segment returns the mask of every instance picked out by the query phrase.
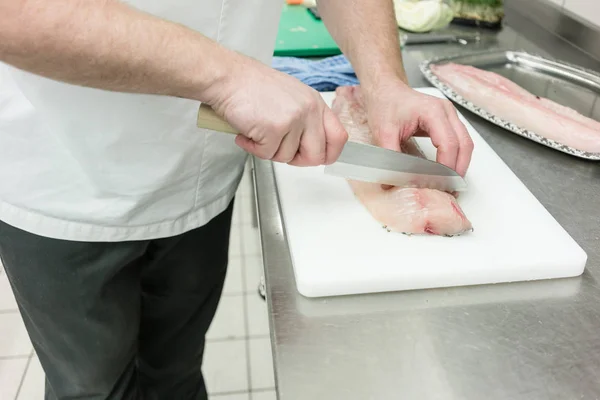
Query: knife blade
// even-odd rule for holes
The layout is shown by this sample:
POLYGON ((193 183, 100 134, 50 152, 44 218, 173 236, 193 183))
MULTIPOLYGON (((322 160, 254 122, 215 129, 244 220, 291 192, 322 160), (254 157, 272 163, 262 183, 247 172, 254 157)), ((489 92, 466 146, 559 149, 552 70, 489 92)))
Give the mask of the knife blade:
POLYGON ((330 165, 325 166, 324 170, 326 174, 333 175, 349 179, 405 187, 429 188, 452 192, 466 191, 468 186, 464 178, 455 171, 442 164, 424 158, 371 145, 348 141, 337 161, 330 165))
MULTIPOLYGON (((347 141, 337 161, 330 165, 325 166, 324 171, 327 174, 350 179, 397 186, 405 186, 436 189, 451 192, 465 191, 467 187, 466 181, 458 173, 442 164, 423 158, 371 145, 347 141)), ((212 108, 204 103, 200 105, 197 116, 197 127, 237 135, 239 132, 214 112, 212 108)))

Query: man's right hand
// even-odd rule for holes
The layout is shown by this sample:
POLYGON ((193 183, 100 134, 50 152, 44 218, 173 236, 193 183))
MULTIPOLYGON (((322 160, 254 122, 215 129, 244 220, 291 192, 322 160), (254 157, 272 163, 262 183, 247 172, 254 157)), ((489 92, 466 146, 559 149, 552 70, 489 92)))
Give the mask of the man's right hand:
POLYGON ((201 34, 186 27, 140 11, 118 0, 93 1, 79 0, 53 0, 52 7, 40 6, 47 1, 0 0, 0 61, 41 76, 78 85, 113 91, 167 95, 196 100, 208 104, 242 134, 235 140, 239 146, 258 157, 300 166, 310 166, 332 163, 338 158, 347 139, 347 133, 316 91, 297 80, 256 61, 226 48, 201 34))
POLYGON ((241 133, 236 139, 236 144, 246 151, 260 158, 297 166, 314 166, 334 163, 337 159, 349 137, 338 119, 316 91, 296 79, 253 60, 240 57, 228 78, 217 88, 208 104, 233 127, 241 133))

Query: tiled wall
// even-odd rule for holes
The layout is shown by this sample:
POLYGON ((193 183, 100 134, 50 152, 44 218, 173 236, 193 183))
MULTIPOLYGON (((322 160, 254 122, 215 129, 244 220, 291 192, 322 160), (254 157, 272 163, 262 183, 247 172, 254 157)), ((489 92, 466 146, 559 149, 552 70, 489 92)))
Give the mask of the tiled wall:
POLYGON ((584 19, 600 27, 600 0, 547 0, 562 7, 563 7, 567 10, 584 19))

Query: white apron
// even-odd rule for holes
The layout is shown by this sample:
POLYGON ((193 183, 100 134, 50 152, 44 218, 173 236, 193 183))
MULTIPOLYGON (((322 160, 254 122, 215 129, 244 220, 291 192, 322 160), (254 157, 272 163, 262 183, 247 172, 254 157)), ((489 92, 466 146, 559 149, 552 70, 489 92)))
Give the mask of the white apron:
MULTIPOLYGON (((0 63, 0 220, 38 235, 75 241, 114 241, 137 240, 172 236, 203 225, 226 208, 236 191, 247 155, 234 144, 233 136, 199 129, 195 126, 198 101, 150 95, 125 94, 80 87, 59 82, 21 71, 0 63)), ((282 0, 131 0, 126 3, 150 13, 188 26, 228 47, 266 63, 270 62, 274 47, 282 0)))

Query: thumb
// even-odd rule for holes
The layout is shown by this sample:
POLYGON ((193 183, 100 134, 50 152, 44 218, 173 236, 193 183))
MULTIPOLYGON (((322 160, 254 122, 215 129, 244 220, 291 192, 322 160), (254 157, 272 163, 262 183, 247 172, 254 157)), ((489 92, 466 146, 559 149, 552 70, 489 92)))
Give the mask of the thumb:
POLYGON ((250 139, 240 134, 236 136, 235 141, 236 145, 237 145, 245 151, 251 154, 255 155, 256 149, 256 143, 250 139))
POLYGON ((323 118, 323 123, 326 140, 326 159, 325 164, 332 164, 338 159, 345 145, 349 138, 349 134, 345 129, 338 117, 327 107, 325 107, 323 118))
POLYGON ((373 136, 375 139, 377 145, 384 148, 396 151, 401 151, 401 132, 400 127, 393 124, 383 124, 378 126, 376 125, 372 128, 373 136))

